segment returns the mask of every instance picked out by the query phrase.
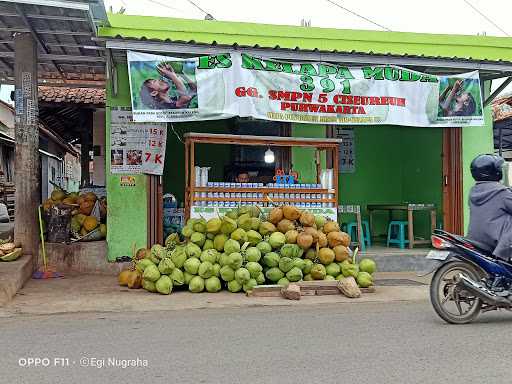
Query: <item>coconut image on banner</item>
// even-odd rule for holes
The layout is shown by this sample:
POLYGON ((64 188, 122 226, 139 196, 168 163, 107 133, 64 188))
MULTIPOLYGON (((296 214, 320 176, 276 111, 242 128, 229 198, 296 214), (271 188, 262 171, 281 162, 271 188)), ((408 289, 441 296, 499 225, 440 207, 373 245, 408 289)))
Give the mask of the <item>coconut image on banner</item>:
POLYGON ((219 119, 236 116, 278 121, 338 125, 371 125, 390 124, 423 127, 435 126, 458 127, 465 125, 481 126, 484 122, 480 82, 478 71, 450 76, 439 76, 388 65, 353 67, 330 63, 316 62, 288 62, 252 56, 245 53, 229 53, 184 59, 129 51, 128 57, 133 119, 139 122, 171 122, 219 119))

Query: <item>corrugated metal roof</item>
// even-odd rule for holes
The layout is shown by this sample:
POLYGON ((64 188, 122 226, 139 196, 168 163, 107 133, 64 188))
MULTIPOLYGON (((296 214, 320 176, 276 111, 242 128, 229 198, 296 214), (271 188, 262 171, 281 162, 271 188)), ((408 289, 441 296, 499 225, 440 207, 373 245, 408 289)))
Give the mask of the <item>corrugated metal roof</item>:
POLYGON ((105 61, 104 46, 92 39, 97 36, 97 23, 107 23, 102 0, 76 0, 72 1, 54 0, 0 0, 0 79, 4 82, 12 81, 14 62, 14 45, 13 34, 17 32, 30 32, 39 42, 39 72, 41 78, 75 78, 83 74, 92 75, 104 80, 105 70, 105 61))
POLYGON ((99 35, 106 38, 127 39, 135 39, 151 41, 179 42, 189 44, 202 44, 211 46, 242 47, 318 52, 349 53, 411 57, 444 58, 459 60, 512 63, 512 39, 504 37, 452 35, 336 29, 232 22, 210 20, 199 20, 108 14, 109 26, 100 28, 99 35))

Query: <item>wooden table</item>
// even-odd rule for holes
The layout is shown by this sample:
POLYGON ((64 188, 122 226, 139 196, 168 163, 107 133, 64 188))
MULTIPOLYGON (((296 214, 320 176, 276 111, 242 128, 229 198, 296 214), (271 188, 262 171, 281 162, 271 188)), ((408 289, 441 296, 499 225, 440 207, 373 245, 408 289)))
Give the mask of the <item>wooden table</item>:
POLYGON ((419 211, 429 211, 431 219, 431 230, 433 231, 436 227, 437 214, 435 204, 380 204, 378 205, 368 205, 367 208, 369 215, 369 223, 371 231, 372 229, 372 215, 374 211, 389 211, 390 221, 392 218, 392 211, 407 211, 409 249, 413 249, 414 245, 425 244, 430 244, 432 240, 414 240, 414 232, 413 213, 419 211))
POLYGON ((341 214, 353 214, 356 216, 357 226, 357 234, 358 238, 357 241, 359 245, 359 249, 361 250, 363 245, 363 235, 362 228, 361 207, 358 205, 339 205, 338 208, 338 218, 339 218, 341 214))

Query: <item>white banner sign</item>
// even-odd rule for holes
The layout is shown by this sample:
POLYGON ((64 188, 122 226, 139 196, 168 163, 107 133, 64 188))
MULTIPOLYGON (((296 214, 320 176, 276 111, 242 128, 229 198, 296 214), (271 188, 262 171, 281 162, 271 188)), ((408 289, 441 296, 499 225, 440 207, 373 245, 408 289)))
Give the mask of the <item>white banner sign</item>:
POLYGON ((439 76, 417 72, 394 66, 377 66, 349 67, 336 64, 316 62, 286 62, 260 58, 241 53, 223 54, 182 59, 128 51, 131 97, 134 120, 141 122, 172 122, 217 119, 239 116, 268 120, 337 125, 364 125, 389 124, 424 127, 434 126, 457 127, 464 125, 483 125, 484 120, 479 75, 477 71, 457 75, 439 76))

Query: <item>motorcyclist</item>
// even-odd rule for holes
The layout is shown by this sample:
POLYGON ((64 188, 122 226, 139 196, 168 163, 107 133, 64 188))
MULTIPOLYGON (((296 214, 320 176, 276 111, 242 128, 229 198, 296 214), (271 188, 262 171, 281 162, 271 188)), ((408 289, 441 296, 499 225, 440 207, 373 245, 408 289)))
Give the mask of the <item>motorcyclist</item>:
POLYGON ((503 177, 502 169, 505 161, 502 157, 488 154, 476 156, 471 165, 471 173, 476 182, 469 194, 470 219, 468 238, 484 244, 494 250, 493 254, 497 257, 506 261, 510 261, 512 254, 512 190, 499 182, 503 177))

